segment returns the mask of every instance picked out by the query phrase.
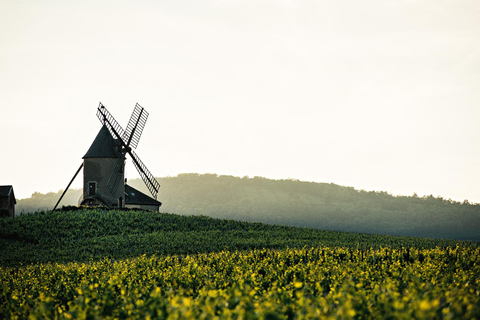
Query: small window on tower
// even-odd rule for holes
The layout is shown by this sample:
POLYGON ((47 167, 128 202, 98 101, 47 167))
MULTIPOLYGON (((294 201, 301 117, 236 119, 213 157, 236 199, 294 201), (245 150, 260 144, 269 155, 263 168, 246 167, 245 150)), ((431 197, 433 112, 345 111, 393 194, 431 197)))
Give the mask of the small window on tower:
POLYGON ((96 182, 89 182, 88 185, 88 196, 95 196, 96 192, 96 182))

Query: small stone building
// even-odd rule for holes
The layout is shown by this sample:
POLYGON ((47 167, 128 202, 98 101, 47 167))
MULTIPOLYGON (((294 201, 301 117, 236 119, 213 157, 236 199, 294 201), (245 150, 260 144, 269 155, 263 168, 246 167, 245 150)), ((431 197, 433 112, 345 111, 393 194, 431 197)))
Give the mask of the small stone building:
POLYGON ((16 201, 14 194, 13 188, 10 184, 5 186, 0 186, 0 216, 7 216, 14 217, 15 213, 15 209, 16 201))

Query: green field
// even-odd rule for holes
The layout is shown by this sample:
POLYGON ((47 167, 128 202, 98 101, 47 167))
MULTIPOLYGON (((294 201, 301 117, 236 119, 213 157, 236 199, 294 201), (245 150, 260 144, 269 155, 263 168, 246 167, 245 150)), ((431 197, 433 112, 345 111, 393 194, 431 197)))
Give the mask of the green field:
POLYGON ((135 211, 82 210, 76 211, 38 213, 0 220, 0 315, 6 319, 23 318, 100 319, 154 318, 231 319, 366 319, 371 318, 412 319, 480 319, 480 249, 478 243, 336 232, 198 217, 135 211))

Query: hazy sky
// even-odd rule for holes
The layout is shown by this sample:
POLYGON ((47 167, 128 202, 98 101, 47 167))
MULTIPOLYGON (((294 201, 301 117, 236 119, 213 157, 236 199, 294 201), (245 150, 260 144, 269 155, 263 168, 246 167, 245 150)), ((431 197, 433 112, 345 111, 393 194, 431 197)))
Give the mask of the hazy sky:
MULTIPOLYGON (((29 197, 34 191, 57 191, 66 187, 101 126, 95 114, 99 101, 103 103, 125 128, 136 101, 151 113, 136 152, 153 174, 160 177, 189 172, 258 176, 277 179, 288 178, 337 184, 404 195, 432 195, 462 201, 480 202, 480 1, 456 1, 278 1, 12 1, 0 0, 0 134, 2 141, 0 164, 0 185, 13 184, 17 198, 29 197)), ((127 168, 127 178, 140 177, 130 163, 127 168)), ((73 187, 80 187, 83 179, 79 175, 73 187)))

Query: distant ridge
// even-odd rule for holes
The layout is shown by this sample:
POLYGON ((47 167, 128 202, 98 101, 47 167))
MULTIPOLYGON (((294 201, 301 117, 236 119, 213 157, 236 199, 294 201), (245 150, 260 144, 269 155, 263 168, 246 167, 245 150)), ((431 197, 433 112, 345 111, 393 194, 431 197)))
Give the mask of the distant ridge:
MULTIPOLYGON (((158 195, 163 204, 160 211, 186 215, 203 215, 220 218, 309 227, 332 230, 397 235, 480 241, 480 205, 466 202, 462 203, 431 196, 422 197, 412 196, 393 196, 385 192, 364 191, 329 183, 306 182, 295 180, 275 180, 259 177, 239 177, 211 174, 186 173, 173 177, 157 178, 162 186, 158 195)), ((31 198, 18 200, 16 212, 30 212, 51 209, 58 198, 59 193, 34 193, 31 198)), ((76 205, 82 190, 72 190, 67 193, 61 205, 76 205)), ((143 192, 147 192, 140 179, 132 179, 127 183, 143 192)))

